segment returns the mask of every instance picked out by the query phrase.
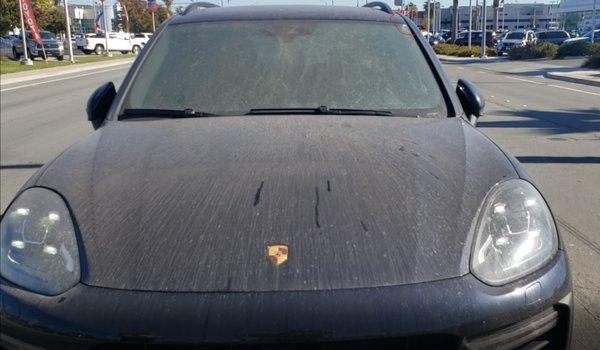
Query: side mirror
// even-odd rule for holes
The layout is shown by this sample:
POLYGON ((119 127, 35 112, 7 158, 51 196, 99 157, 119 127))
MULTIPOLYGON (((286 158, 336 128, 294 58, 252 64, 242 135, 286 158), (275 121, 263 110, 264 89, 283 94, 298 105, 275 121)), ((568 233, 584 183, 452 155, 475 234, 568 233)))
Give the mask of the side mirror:
POLYGON ((88 116, 88 120, 92 123, 94 129, 98 129, 106 119, 108 111, 116 95, 115 85, 111 82, 108 82, 97 88, 88 100, 86 111, 88 116))
POLYGON ((472 125, 475 126, 477 119, 483 115, 483 111, 485 106, 485 101, 483 96, 475 85, 469 81, 465 79, 459 79, 457 84, 456 91, 464 111, 467 115, 472 125))

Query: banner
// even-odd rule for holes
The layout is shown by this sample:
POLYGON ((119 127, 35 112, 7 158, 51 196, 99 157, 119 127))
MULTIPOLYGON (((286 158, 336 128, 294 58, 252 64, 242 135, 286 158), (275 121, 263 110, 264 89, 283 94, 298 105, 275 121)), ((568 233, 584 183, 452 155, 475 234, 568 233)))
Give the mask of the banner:
POLYGON ((24 21, 27 25, 31 31, 34 42, 40 45, 43 45, 43 42, 39 32, 39 29, 36 22, 32 6, 30 0, 19 0, 23 11, 24 21))
POLYGON ((101 11, 96 17, 94 21, 94 25, 95 33, 101 32, 102 34, 104 31, 99 21, 101 17, 103 17, 104 10, 101 10, 101 11))

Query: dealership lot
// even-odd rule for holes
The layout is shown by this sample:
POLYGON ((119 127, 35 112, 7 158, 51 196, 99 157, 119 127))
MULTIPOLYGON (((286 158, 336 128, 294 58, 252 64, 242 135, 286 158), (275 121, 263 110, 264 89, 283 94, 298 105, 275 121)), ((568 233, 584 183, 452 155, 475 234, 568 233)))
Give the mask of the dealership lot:
MULTIPOLYGON (((576 306, 574 348, 600 348, 600 339, 594 331, 600 327, 600 272, 595 264, 600 258, 600 216, 596 215, 600 204, 600 100, 600 88, 546 79, 536 74, 533 67, 530 75, 526 70, 515 74, 501 74, 481 64, 446 64, 446 71, 454 82, 460 77, 468 77, 483 90, 487 100, 487 115, 480 119, 479 126, 481 130, 519 159, 541 187, 556 214, 568 247, 573 271, 576 306)), ((98 71, 57 77, 2 86, 0 128, 1 136, 0 173, 1 211, 5 210, 9 201, 25 180, 47 161, 71 144, 94 130, 85 119, 85 100, 98 85, 108 81, 120 83, 128 67, 118 67, 98 71)))

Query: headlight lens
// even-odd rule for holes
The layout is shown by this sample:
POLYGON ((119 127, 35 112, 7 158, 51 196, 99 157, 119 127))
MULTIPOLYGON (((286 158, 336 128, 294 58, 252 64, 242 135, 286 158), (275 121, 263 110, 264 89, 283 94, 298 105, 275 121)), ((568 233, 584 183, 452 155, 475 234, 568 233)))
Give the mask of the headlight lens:
POLYGON ((43 188, 32 188, 23 192, 6 211, 0 226, 0 260, 2 277, 18 285, 37 293, 48 295, 57 295, 74 286, 80 280, 80 266, 78 248, 73 223, 68 209, 60 196, 54 192, 43 188))
POLYGON ((558 248, 558 240, 553 218, 548 207, 539 192, 529 183, 523 180, 509 180, 498 185, 492 189, 484 201, 476 227, 475 245, 471 259, 471 272, 484 282, 491 285, 501 285, 517 279, 539 268, 552 258, 558 248))

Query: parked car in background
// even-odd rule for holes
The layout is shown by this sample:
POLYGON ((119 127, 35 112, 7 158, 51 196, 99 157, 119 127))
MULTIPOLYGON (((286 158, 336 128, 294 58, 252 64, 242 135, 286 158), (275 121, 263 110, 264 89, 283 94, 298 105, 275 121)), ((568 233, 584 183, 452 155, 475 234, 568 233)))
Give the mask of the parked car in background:
POLYGON ((496 51, 498 56, 502 56, 504 53, 508 53, 511 49, 515 47, 519 47, 535 43, 537 39, 535 33, 531 30, 517 30, 508 32, 498 43, 496 47, 496 51))
POLYGON ((136 34, 132 34, 133 38, 133 41, 140 44, 142 47, 149 41, 153 34, 154 33, 134 33, 136 34))
POLYGON ((443 35, 439 33, 434 33, 436 34, 431 35, 428 40, 429 44, 433 46, 444 43, 447 41, 443 38, 443 35))
MULTIPOLYGON (((108 32, 108 51, 117 51, 124 54, 129 53, 138 54, 143 46, 140 42, 134 39, 130 33, 124 33, 108 32)), ((79 38, 77 41, 77 48, 87 54, 95 53, 99 55, 105 52, 105 47, 106 43, 105 34, 100 33, 91 36, 87 36, 84 38, 79 38)))
MULTIPOLYGON (((589 31, 581 36, 569 39, 563 41, 562 45, 569 44, 579 41, 583 41, 585 42, 592 43, 592 31, 589 31)), ((600 43, 600 29, 596 29, 595 31, 594 29, 594 43, 600 43)))
MULTIPOLYGON (((47 31, 40 31, 40 35, 42 39, 43 45, 37 44, 34 40, 31 32, 27 30, 26 35, 27 49, 28 57, 33 60, 37 57, 44 59, 48 57, 55 57, 59 60, 64 60, 64 46, 62 42, 56 38, 55 34, 47 31)), ((13 48, 13 57, 18 60, 24 53, 22 40, 15 40, 13 48)))
MULTIPOLYGON (((468 31, 465 31, 460 33, 458 37, 455 41, 455 45, 467 46, 469 38, 468 31)), ((472 31, 471 38, 471 45, 481 46, 482 42, 482 31, 472 31)), ((493 31, 486 31, 486 46, 491 47, 495 46, 497 41, 496 37, 496 33, 493 31)))
POLYGON ((13 54, 14 41, 17 39, 14 36, 8 35, 0 38, 0 56, 5 57, 10 57, 15 58, 12 56, 13 54))
POLYGON ((550 31, 545 31, 537 33, 537 41, 540 42, 547 42, 559 45, 563 43, 565 40, 570 39, 570 35, 566 31, 560 30, 548 30, 550 31))

